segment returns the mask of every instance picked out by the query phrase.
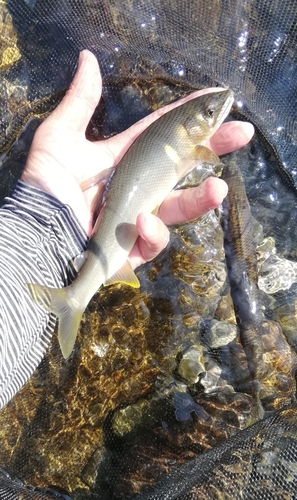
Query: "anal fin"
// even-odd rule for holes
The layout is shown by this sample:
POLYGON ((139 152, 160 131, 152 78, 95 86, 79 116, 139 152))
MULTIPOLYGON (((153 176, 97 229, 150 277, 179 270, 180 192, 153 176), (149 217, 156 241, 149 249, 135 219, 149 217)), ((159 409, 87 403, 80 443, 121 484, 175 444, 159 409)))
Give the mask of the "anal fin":
POLYGON ((132 287, 135 288, 139 288, 140 284, 138 279, 133 270, 129 262, 130 261, 126 261, 124 265, 112 276, 106 280, 104 284, 105 286, 116 283, 122 283, 127 284, 132 287))

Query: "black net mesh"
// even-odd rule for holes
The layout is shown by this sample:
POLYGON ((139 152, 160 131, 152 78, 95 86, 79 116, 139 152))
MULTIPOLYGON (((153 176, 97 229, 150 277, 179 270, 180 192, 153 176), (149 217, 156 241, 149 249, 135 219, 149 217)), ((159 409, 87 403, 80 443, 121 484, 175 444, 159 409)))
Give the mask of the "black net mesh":
POLYGON ((171 243, 165 253, 139 271, 142 285, 142 294, 116 286, 100 292, 90 305, 82 326, 74 357, 67 361, 62 360, 55 336, 46 356, 29 382, 0 413, 0 498, 147 499, 297 499, 297 441, 295 393, 296 301, 296 188, 297 128, 296 124, 297 70, 297 3, 293 0, 186 0, 182 1, 154 0, 1 0, 0 5, 0 106, 1 199, 12 190, 23 168, 30 143, 37 126, 62 98, 75 72, 79 51, 88 48, 97 56, 103 77, 103 97, 86 131, 89 140, 103 139, 123 130, 153 110, 199 88, 218 85, 231 87, 236 94, 231 118, 253 122, 256 128, 254 140, 237 154, 253 215, 258 223, 258 258, 266 267, 262 277, 261 305, 266 315, 265 359, 272 367, 266 412, 262 419, 251 426, 252 396, 246 381, 247 367, 240 341, 234 337, 222 274, 222 237, 215 212, 197 222, 172 229, 171 243), (194 383, 184 367, 193 357, 203 365, 194 383), (88 348, 90 338, 97 341, 100 356, 88 348), (100 317, 100 326, 94 331, 94 314, 100 317), (204 248, 205 254, 194 254, 198 248, 204 248), (214 339, 218 328, 221 340, 214 339))

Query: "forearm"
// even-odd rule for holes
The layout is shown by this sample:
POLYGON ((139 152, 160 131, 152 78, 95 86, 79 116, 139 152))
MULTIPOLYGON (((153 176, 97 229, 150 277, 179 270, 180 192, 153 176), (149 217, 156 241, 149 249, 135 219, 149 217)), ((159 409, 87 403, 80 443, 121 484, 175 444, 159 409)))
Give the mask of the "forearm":
POLYGON ((12 197, 6 198, 3 206, 0 210, 0 345, 0 408, 6 404, 28 379, 40 362, 48 345, 55 326, 55 318, 42 307, 35 303, 24 285, 26 283, 38 283, 53 287, 63 287, 74 278, 74 271, 70 261, 86 247, 87 237, 70 209, 51 196, 20 181, 12 197))

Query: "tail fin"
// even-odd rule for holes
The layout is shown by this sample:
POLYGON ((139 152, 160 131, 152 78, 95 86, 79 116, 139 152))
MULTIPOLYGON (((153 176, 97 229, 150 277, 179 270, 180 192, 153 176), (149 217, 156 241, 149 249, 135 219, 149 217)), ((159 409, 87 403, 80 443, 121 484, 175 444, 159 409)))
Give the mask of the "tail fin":
POLYGON ((84 309, 79 304, 71 295, 71 286, 60 289, 51 288, 35 284, 27 284, 25 285, 35 301, 57 316, 59 320, 58 333, 58 338, 63 356, 67 359, 70 355, 73 349, 84 309))

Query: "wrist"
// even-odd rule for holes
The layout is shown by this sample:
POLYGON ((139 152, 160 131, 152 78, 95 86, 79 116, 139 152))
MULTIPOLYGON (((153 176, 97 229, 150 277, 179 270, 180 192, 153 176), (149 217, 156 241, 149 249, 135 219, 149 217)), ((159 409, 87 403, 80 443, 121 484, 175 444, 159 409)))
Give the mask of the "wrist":
POLYGON ((53 161, 51 167, 45 166, 41 162, 36 169, 31 163, 27 164, 20 180, 28 185, 44 191, 57 199, 61 204, 69 206, 73 211, 78 220, 88 235, 90 235, 92 230, 92 226, 90 214, 84 195, 78 183, 75 178, 59 165, 55 166, 53 161))

